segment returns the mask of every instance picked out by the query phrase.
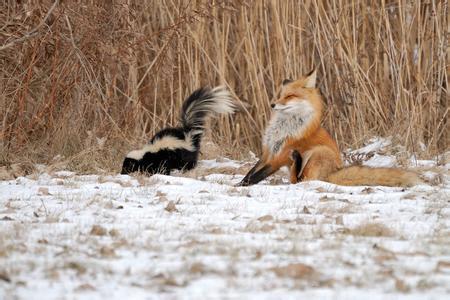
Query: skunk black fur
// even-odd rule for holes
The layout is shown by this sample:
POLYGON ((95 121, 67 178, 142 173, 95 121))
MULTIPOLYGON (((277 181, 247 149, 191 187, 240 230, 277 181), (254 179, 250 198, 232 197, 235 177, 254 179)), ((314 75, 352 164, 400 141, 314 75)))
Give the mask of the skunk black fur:
POLYGON ((201 88, 193 92, 182 104, 180 127, 161 129, 142 149, 129 152, 124 160, 121 174, 128 174, 134 172, 141 172, 151 175, 157 173, 169 175, 171 171, 175 169, 182 170, 189 170, 194 168, 197 163, 200 146, 201 138, 203 134, 205 120, 208 115, 212 113, 233 113, 236 107, 232 100, 229 91, 221 86, 213 88, 201 88))

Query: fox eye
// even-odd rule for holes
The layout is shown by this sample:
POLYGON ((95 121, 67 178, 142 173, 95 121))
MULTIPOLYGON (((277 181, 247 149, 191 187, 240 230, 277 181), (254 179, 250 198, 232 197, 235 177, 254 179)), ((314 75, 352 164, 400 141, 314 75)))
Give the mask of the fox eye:
POLYGON ((288 96, 287 94, 284 98, 287 100, 297 97, 296 95, 290 94, 288 96))

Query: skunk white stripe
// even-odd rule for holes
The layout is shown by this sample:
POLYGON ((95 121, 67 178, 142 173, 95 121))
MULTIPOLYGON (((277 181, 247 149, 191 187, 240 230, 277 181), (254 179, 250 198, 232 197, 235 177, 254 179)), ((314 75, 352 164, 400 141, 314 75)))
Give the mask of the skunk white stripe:
POLYGON ((173 150, 182 148, 190 151, 195 151, 195 147, 192 144, 192 139, 191 134, 188 134, 184 140, 181 140, 175 137, 171 136, 164 136, 163 138, 155 140, 153 143, 145 145, 142 149, 129 152, 126 157, 138 160, 142 159, 145 154, 149 152, 151 153, 155 153, 163 149, 173 150))

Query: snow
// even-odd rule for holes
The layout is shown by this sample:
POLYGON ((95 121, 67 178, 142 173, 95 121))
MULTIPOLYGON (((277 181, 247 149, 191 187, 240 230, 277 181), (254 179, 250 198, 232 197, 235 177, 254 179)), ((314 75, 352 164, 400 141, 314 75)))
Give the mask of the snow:
POLYGON ((367 153, 381 150, 386 147, 390 146, 392 143, 390 138, 384 138, 376 137, 371 139, 370 138, 368 145, 365 146, 352 152, 357 153, 367 153))
MULTIPOLYGON (((178 173, 171 176, 81 175, 68 171, 36 174, 0 182, 0 299, 217 299, 306 299, 310 298, 333 299, 446 299, 450 292, 450 187, 449 164, 437 165, 436 160, 418 160, 410 158, 411 167, 421 166, 428 168, 421 171, 428 183, 404 189, 399 187, 345 187, 317 181, 288 184, 286 172, 281 172, 257 185, 249 187, 235 187, 251 164, 225 159, 201 161, 197 169, 187 174, 178 173)), ((373 166, 398 166, 395 156, 384 154, 391 143, 387 140, 378 139, 353 153, 376 152, 363 163, 373 166)))

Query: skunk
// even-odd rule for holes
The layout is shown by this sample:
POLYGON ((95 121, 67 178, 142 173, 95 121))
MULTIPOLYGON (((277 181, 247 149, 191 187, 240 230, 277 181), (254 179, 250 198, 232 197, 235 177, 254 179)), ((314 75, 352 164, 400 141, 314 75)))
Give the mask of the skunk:
POLYGON ((195 91, 184 101, 181 111, 181 118, 179 127, 161 129, 142 149, 129 152, 124 159, 121 174, 128 174, 134 172, 142 172, 148 175, 158 173, 170 175, 171 170, 189 170, 194 168, 197 164, 200 147, 201 138, 203 134, 205 121, 206 117, 212 113, 232 113, 236 110, 236 106, 233 102, 229 92, 225 87, 220 86, 213 88, 204 87, 195 91))

